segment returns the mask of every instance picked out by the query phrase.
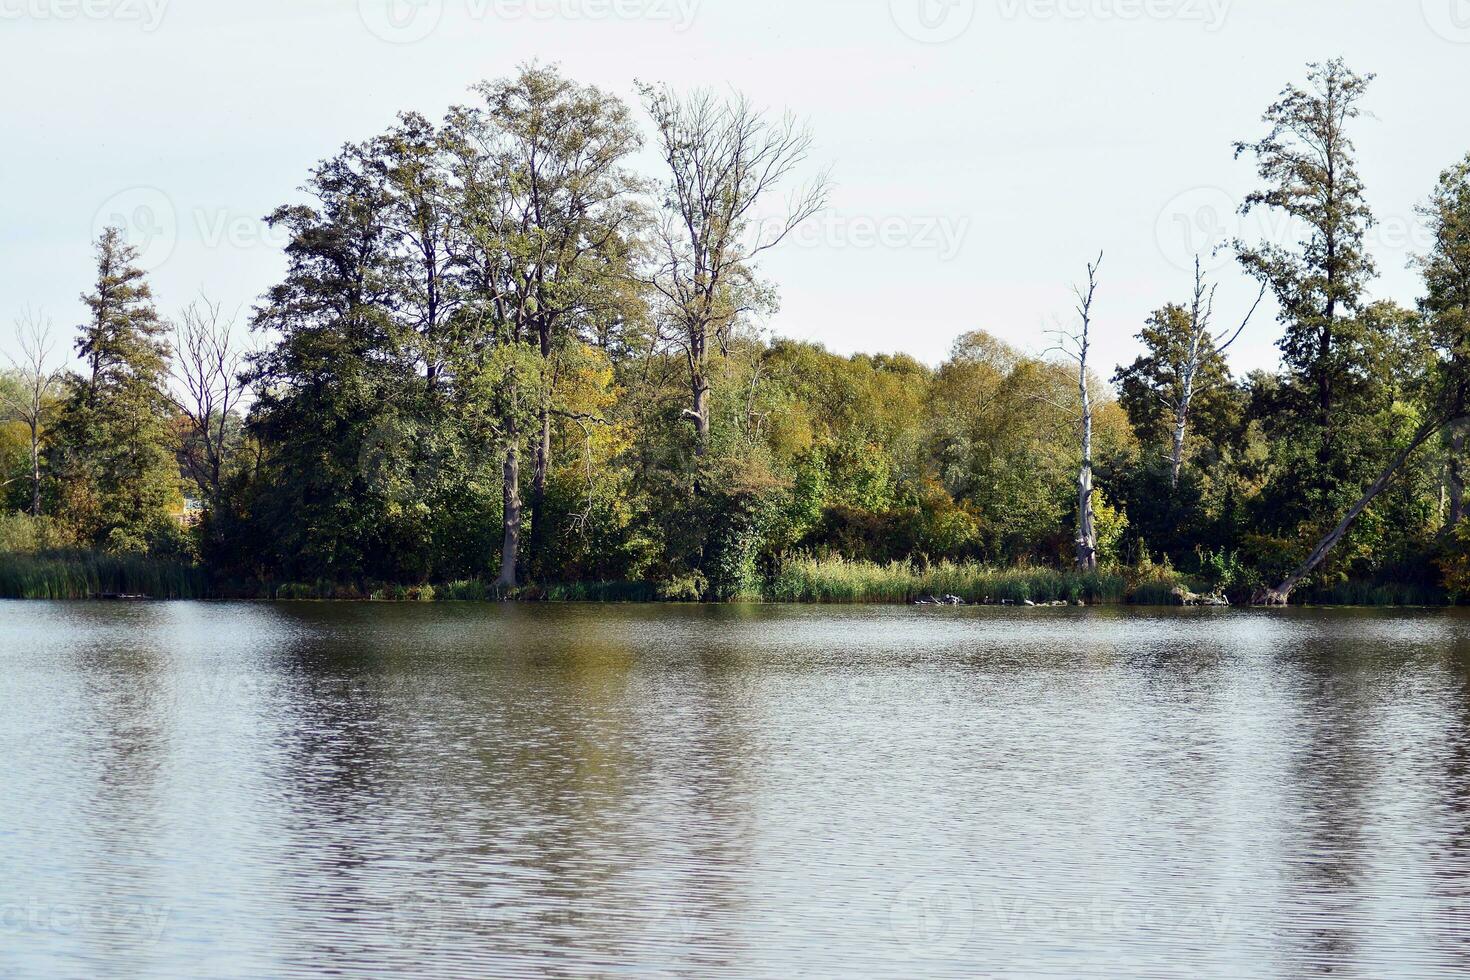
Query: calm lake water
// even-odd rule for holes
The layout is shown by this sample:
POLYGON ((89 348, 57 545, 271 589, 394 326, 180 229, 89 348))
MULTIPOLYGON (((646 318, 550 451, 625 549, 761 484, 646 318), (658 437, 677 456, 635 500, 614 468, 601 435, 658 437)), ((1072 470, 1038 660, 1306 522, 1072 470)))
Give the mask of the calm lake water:
POLYGON ((1234 977, 1238 976, 1463 977, 1470 973, 1470 619, 1453 613, 425 606, 0 604, 0 977, 759 976, 1234 977))

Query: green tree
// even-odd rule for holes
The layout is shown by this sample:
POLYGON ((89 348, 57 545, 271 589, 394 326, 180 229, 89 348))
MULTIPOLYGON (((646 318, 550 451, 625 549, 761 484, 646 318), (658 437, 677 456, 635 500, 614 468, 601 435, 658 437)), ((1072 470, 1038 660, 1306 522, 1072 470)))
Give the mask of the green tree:
MULTIPOLYGON (((448 128, 472 179, 474 225, 497 232, 487 244, 500 250, 507 288, 497 288, 491 308, 506 321, 499 330, 535 347, 540 358, 533 384, 519 382, 534 413, 531 491, 526 516, 530 524, 529 550, 533 559, 546 551, 552 529, 544 504, 554 456, 556 422, 569 414, 559 381, 573 370, 583 340, 607 336, 609 327, 636 313, 636 300, 630 292, 640 184, 625 163, 643 144, 628 107, 617 97, 570 81, 553 68, 527 66, 514 77, 476 86, 484 105, 452 112, 448 128)), ((517 548, 502 584, 513 588, 521 560, 517 548)), ((515 445, 516 463, 506 467, 507 478, 520 483, 519 444, 515 445)), ((519 486, 506 515, 519 522, 519 486)), ((506 543, 519 542, 520 527, 507 528, 506 543)))
MULTIPOLYGON (((1451 362, 1470 362, 1470 155, 1443 174, 1429 201, 1421 210, 1434 232, 1435 246, 1431 253, 1419 260, 1427 291, 1419 307, 1429 326, 1433 341, 1451 362)), ((1465 495, 1464 454, 1466 439, 1466 426, 1456 423, 1450 426, 1449 482, 1450 500, 1448 522, 1452 527, 1465 517, 1465 495)))
POLYGON ((1271 604, 1285 603, 1296 588, 1321 565, 1421 448, 1449 427, 1463 424, 1470 409, 1470 298, 1470 159, 1444 173, 1425 210, 1436 242, 1432 251, 1420 259, 1425 281, 1425 295, 1420 304, 1425 329, 1409 314, 1382 303, 1372 310, 1374 321, 1391 322, 1408 341, 1396 360, 1408 367, 1399 395, 1413 400, 1399 411, 1414 423, 1411 434, 1400 438, 1386 466, 1329 533, 1319 541, 1306 560, 1277 587, 1264 592, 1257 600, 1271 604))
POLYGON ((1167 445, 1172 488, 1177 490, 1186 458, 1189 430, 1203 428, 1206 443, 1217 442, 1224 424, 1238 405, 1224 354, 1244 332, 1265 294, 1264 287, 1249 315, 1231 337, 1219 342, 1212 332, 1216 290, 1207 284, 1197 259, 1193 299, 1189 305, 1168 304, 1151 317, 1138 337, 1148 353, 1114 375, 1121 402, 1141 440, 1150 445, 1167 445))
POLYGON ((1236 144, 1236 155, 1252 154, 1265 187, 1247 196, 1243 214, 1263 209, 1278 212, 1305 230, 1298 244, 1235 242, 1243 269, 1270 289, 1279 305, 1284 334, 1279 344, 1287 374, 1276 410, 1278 440, 1309 445, 1311 452, 1289 452, 1282 464, 1307 471, 1291 475, 1292 499, 1300 499, 1313 514, 1336 510, 1360 479, 1362 454, 1353 451, 1353 421, 1368 414, 1365 404, 1373 398, 1373 374, 1367 370, 1376 341, 1373 322, 1362 316, 1364 291, 1377 272, 1363 242, 1374 220, 1366 201, 1349 131, 1374 76, 1355 75, 1340 59, 1309 66, 1307 87, 1289 85, 1263 115, 1270 131, 1261 140, 1236 144))
POLYGON ((422 320, 423 279, 412 272, 416 246, 398 222, 413 207, 399 199, 404 182, 389 173, 398 161, 380 142, 349 147, 316 167, 306 187, 313 203, 280 208, 267 219, 290 234, 287 274, 255 312, 254 326, 277 334, 278 342, 251 361, 251 380, 257 394, 248 425, 262 449, 253 495, 244 508, 266 551, 253 559, 277 574, 303 579, 415 579, 431 575, 436 561, 438 494, 454 495, 444 484, 442 460, 454 456, 452 416, 430 392, 430 367, 442 357, 425 346, 436 337, 437 316, 422 320))
POLYGON ((170 352, 144 271, 136 267, 138 252, 125 243, 119 230, 109 227, 97 241, 97 277, 94 292, 82 298, 91 312, 76 346, 85 368, 67 379, 70 391, 56 429, 50 465, 58 486, 62 514, 81 539, 113 551, 140 551, 168 544, 175 526, 169 512, 179 501, 179 473, 170 448, 170 402, 165 389, 170 352))

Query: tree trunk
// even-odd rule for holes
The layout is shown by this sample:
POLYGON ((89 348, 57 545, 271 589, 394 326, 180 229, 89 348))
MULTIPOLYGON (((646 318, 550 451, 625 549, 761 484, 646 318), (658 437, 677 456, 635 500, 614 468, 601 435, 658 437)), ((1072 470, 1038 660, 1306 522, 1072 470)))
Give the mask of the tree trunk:
POLYGON ((1092 468, 1093 426, 1092 404, 1086 371, 1086 360, 1085 355, 1082 362, 1080 389, 1082 402, 1082 463, 1078 479, 1079 502, 1079 522, 1077 542, 1077 563, 1080 570, 1091 571, 1098 567, 1097 544, 1093 506, 1093 472, 1092 468))
POLYGON ((697 443, 696 452, 699 457, 707 456, 709 450, 710 434, 709 400, 711 388, 707 378, 701 370, 694 376, 692 417, 696 429, 697 443))
POLYGON ((550 410, 543 405, 539 421, 539 434, 533 472, 533 483, 529 508, 530 528, 530 562, 544 561, 548 527, 544 515, 546 494, 552 450, 553 420, 550 410))
POLYGON ((711 386, 706 372, 708 336, 708 327, 702 326, 690 331, 690 342, 688 359, 693 407, 687 413, 696 427, 696 456, 701 459, 708 454, 710 439, 710 420, 709 401, 711 386))
POLYGON ((1188 419, 1187 409, 1182 406, 1176 415, 1173 437, 1173 448, 1171 460, 1171 487, 1177 491, 1179 485, 1184 457, 1187 431, 1188 419))
POLYGON ((31 512, 32 516, 39 518, 42 512, 39 442, 39 428, 33 423, 30 428, 31 432, 32 493, 31 512))
POLYGON ((504 535, 501 560, 501 570, 497 588, 504 590, 514 590, 518 583, 518 567, 522 525, 522 505, 520 491, 519 430, 513 421, 508 427, 503 476, 503 521, 504 535))
POLYGON ((1393 478, 1417 450, 1443 429, 1445 421, 1426 422, 1407 446, 1396 455, 1379 477, 1353 506, 1335 529, 1322 539, 1305 562, 1277 588, 1264 590, 1253 599, 1255 605, 1283 606, 1289 603, 1291 595, 1304 579, 1318 568, 1347 534, 1360 516, 1389 485, 1393 478))
POLYGON ((1095 517, 1092 505, 1093 483, 1091 466, 1084 466, 1079 477, 1079 507, 1080 511, 1079 532, 1077 543, 1077 564, 1079 569, 1085 571, 1097 570, 1098 562, 1095 527, 1095 517))
POLYGON ((1448 472, 1449 507, 1446 525, 1453 530, 1465 517, 1465 491, 1463 458, 1467 440, 1466 432, 1464 426, 1457 426, 1452 438, 1448 472))
POLYGON ((553 335, 551 323, 543 318, 538 326, 538 341, 541 360, 542 387, 540 393, 539 432, 533 470, 533 481, 529 511, 530 525, 530 554, 532 562, 541 560, 545 553, 548 528, 543 516, 548 478, 552 455, 553 419, 550 402, 554 385, 554 373, 552 369, 553 335))

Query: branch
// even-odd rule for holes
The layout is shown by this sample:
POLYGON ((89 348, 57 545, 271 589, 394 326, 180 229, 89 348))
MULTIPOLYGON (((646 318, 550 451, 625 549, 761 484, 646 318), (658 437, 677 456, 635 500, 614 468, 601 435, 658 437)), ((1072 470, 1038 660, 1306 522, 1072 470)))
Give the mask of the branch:
POLYGON ((1238 340, 1253 318, 1264 300, 1267 290, 1267 285, 1263 283, 1256 299, 1246 316, 1244 320, 1231 339, 1216 349, 1216 355, 1223 355, 1238 340))

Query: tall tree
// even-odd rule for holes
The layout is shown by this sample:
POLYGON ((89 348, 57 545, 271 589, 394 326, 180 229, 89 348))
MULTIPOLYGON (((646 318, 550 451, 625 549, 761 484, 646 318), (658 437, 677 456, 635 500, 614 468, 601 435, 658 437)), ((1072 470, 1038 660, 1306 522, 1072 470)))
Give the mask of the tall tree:
POLYGON ((1355 501, 1337 525, 1316 546, 1306 560, 1278 586, 1256 597, 1259 604, 1285 604, 1298 586, 1321 565, 1417 451, 1448 428, 1463 425, 1470 410, 1470 157, 1443 174, 1424 211, 1434 235, 1434 249, 1419 260, 1425 283, 1425 294, 1420 305, 1433 355, 1417 384, 1420 422, 1412 435, 1401 443, 1377 477, 1355 501))
POLYGON ((1097 276, 1102 260, 1101 253, 1098 259, 1088 265, 1086 286, 1075 287, 1077 323, 1075 331, 1058 331, 1056 350, 1074 361, 1077 366, 1080 411, 1081 459, 1077 483, 1076 565, 1081 570, 1095 570, 1098 566, 1098 543, 1094 497, 1094 406, 1090 359, 1091 355, 1093 307, 1098 286, 1097 276))
POLYGON ((16 338, 20 356, 11 358, 17 384, 13 393, 8 393, 5 404, 8 416, 26 427, 29 440, 29 455, 31 492, 30 513, 37 517, 42 516, 43 504, 42 451, 48 428, 61 394, 62 372, 52 364, 53 345, 51 321, 27 309, 16 322, 16 338))
MULTIPOLYGON (((1432 253, 1419 260, 1426 284, 1426 293, 1419 310, 1426 318, 1436 342, 1451 355, 1470 363, 1470 284, 1470 155, 1443 174, 1429 201, 1420 211, 1434 231, 1435 243, 1432 253)), ((1466 426, 1456 422, 1449 427, 1449 451, 1448 470, 1451 498, 1447 523, 1452 527, 1465 518, 1465 468, 1466 426)))
POLYGON ((505 193, 503 199, 518 232, 512 251, 516 275, 527 285, 511 295, 524 299, 528 337, 540 355, 539 380, 535 386, 536 430, 529 513, 532 555, 543 552, 550 530, 545 508, 561 369, 567 352, 584 338, 603 334, 605 322, 620 319, 619 303, 632 276, 630 246, 639 216, 634 200, 641 184, 624 164, 643 144, 628 107, 617 97, 566 79, 554 68, 528 66, 514 78, 482 84, 476 88, 485 103, 476 124, 493 131, 504 165, 505 193))
POLYGON ((528 65, 517 76, 476 86, 483 104, 453 110, 446 126, 461 194, 461 264, 473 294, 474 345, 484 353, 496 346, 507 350, 480 363, 494 368, 495 402, 503 410, 492 426, 503 446, 503 532, 499 586, 513 589, 521 579, 523 530, 529 519, 533 557, 544 552, 551 530, 546 508, 547 479, 552 463, 555 421, 567 414, 560 395, 562 369, 585 337, 605 335, 608 322, 618 319, 631 277, 630 262, 639 213, 634 200, 639 184, 624 164, 642 143, 627 106, 614 96, 567 80, 555 69, 528 65), (522 456, 533 444, 529 510, 522 487, 522 456))
POLYGON ((84 364, 84 373, 70 377, 70 394, 57 427, 52 470, 58 480, 65 513, 82 539, 115 550, 141 550, 159 541, 170 525, 169 509, 178 498, 178 470, 169 447, 170 404, 166 389, 170 349, 144 272, 135 265, 139 253, 125 243, 118 228, 107 228, 97 242, 97 277, 94 292, 82 297, 92 315, 80 328, 77 350, 84 364))
POLYGON ((742 96, 725 101, 705 90, 683 98, 667 89, 644 87, 645 104, 655 124, 659 149, 668 171, 661 195, 663 215, 656 238, 658 254, 652 284, 663 300, 664 312, 687 363, 691 403, 685 414, 695 426, 697 455, 706 456, 710 442, 710 352, 728 336, 743 314, 771 301, 756 277, 755 261, 825 206, 829 183, 825 173, 791 193, 783 209, 765 221, 759 211, 807 160, 813 143, 812 132, 789 115, 777 121, 767 118, 742 96))
POLYGON ((278 208, 266 221, 289 234, 286 274, 254 312, 253 327, 277 341, 251 359, 250 378, 256 396, 249 425, 264 447, 263 477, 253 515, 272 531, 265 536, 270 553, 259 558, 275 573, 301 579, 355 579, 374 574, 402 573, 398 556, 388 542, 393 517, 405 514, 399 495, 403 467, 379 462, 401 444, 391 437, 404 405, 416 396, 415 351, 399 344, 390 313, 399 306, 386 179, 369 146, 350 146, 314 168, 305 188, 311 202, 278 208))
POLYGON ((382 182, 381 215, 386 253, 383 276, 392 300, 384 303, 388 342, 402 361, 414 365, 429 391, 438 393, 452 339, 447 335, 462 297, 455 266, 455 190, 442 134, 433 124, 417 113, 401 113, 395 126, 363 147, 363 166, 382 182))
POLYGON ((1264 209, 1280 212, 1305 230, 1299 244, 1235 242, 1239 260, 1247 272, 1269 287, 1279 304, 1284 334, 1279 344, 1290 382, 1283 389, 1289 418, 1301 420, 1309 429, 1292 435, 1315 442, 1315 471, 1301 480, 1318 508, 1334 506, 1340 485, 1353 477, 1342 466, 1339 451, 1362 392, 1365 348, 1372 346, 1372 327, 1361 315, 1365 288, 1377 272, 1363 242, 1374 218, 1366 200, 1348 127, 1362 112, 1361 103, 1374 77, 1357 75, 1339 59, 1309 66, 1307 87, 1289 85, 1263 115, 1270 131, 1261 140, 1236 144, 1236 156, 1252 154, 1265 186, 1247 197, 1242 214, 1264 209))

